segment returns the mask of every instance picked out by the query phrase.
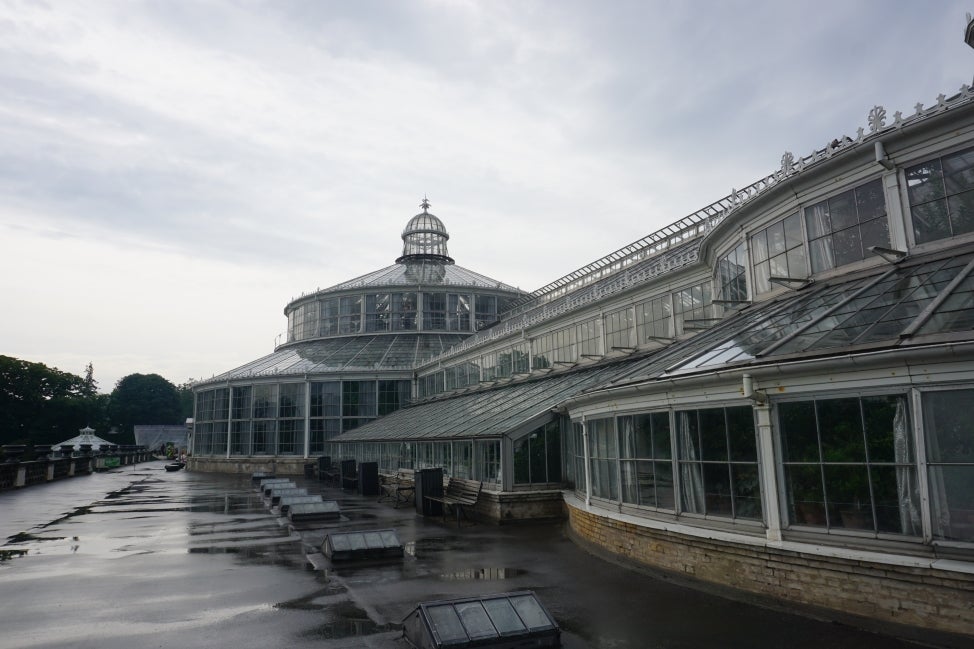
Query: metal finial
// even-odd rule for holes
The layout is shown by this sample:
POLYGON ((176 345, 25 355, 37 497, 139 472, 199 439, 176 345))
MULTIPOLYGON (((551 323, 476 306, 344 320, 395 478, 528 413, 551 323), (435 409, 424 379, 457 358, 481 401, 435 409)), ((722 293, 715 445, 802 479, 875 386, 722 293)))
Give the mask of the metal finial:
POLYGON ((427 212, 429 207, 431 206, 431 204, 425 194, 424 193, 424 198, 420 205, 423 208, 424 212, 427 212))

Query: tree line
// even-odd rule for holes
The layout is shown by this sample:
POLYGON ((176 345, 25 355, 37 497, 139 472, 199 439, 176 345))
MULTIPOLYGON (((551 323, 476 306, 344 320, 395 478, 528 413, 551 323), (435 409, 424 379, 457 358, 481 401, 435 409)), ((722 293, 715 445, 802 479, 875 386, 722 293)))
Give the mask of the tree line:
POLYGON ((88 426, 113 443, 133 444, 135 425, 178 425, 193 415, 193 398, 190 383, 175 385, 158 374, 130 374, 119 380, 110 394, 99 393, 92 364, 88 364, 83 377, 41 364, 0 354, 0 444, 56 444, 77 435, 79 430, 88 426))

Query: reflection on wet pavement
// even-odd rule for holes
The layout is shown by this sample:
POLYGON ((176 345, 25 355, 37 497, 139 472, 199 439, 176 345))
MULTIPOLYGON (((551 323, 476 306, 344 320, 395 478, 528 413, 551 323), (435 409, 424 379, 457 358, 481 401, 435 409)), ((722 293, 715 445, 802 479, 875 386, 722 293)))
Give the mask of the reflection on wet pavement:
POLYGON ((533 589, 562 627, 565 648, 608 647, 623 649, 746 646, 804 648, 905 649, 909 643, 724 599, 602 562, 584 553, 567 538, 559 524, 508 526, 474 525, 458 531, 439 521, 309 480, 293 479, 309 492, 340 503, 341 519, 295 529, 252 486, 248 477, 181 472, 165 473, 160 462, 1 495, 0 546, 0 645, 40 649, 68 646, 137 649, 141 647, 366 647, 405 649, 400 623, 420 602, 533 589), (334 566, 321 552, 322 541, 331 531, 395 529, 405 549, 403 558, 334 566))

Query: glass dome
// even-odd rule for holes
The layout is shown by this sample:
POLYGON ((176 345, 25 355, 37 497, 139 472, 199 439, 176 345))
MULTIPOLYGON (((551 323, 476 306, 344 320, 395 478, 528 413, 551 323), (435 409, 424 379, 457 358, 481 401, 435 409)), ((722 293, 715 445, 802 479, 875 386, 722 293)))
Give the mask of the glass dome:
POLYGON ((425 197, 420 205, 424 211, 411 218, 402 233, 403 245, 403 253, 396 261, 396 263, 431 260, 449 264, 454 263, 447 250, 447 242, 449 235, 442 221, 434 215, 428 212, 431 203, 425 197))

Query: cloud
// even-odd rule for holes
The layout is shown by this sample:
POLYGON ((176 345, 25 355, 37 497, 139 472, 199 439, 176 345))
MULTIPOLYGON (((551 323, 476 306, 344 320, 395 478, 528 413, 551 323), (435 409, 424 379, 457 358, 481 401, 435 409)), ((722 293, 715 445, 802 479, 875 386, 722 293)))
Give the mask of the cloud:
POLYGON ((883 2, 752 3, 554 2, 237 2, 215 0, 189 3, 122 2, 10 3, 0 7, 0 217, 7 302, 19 315, 0 327, 10 351, 31 359, 87 359, 125 372, 150 371, 152 363, 169 363, 174 377, 208 376, 266 353, 285 323, 280 310, 291 296, 344 281, 392 263, 401 251, 400 232, 425 193, 451 233, 450 249, 459 264, 530 291, 656 230, 775 170, 785 150, 801 155, 863 125, 873 104, 905 112, 969 81, 969 50, 960 39, 964 7, 956 2, 892 7, 883 2), (64 307, 96 314, 91 336, 64 327, 64 307), (191 317, 168 318, 173 308, 191 317), (73 285, 75 275, 96 281, 73 285))

